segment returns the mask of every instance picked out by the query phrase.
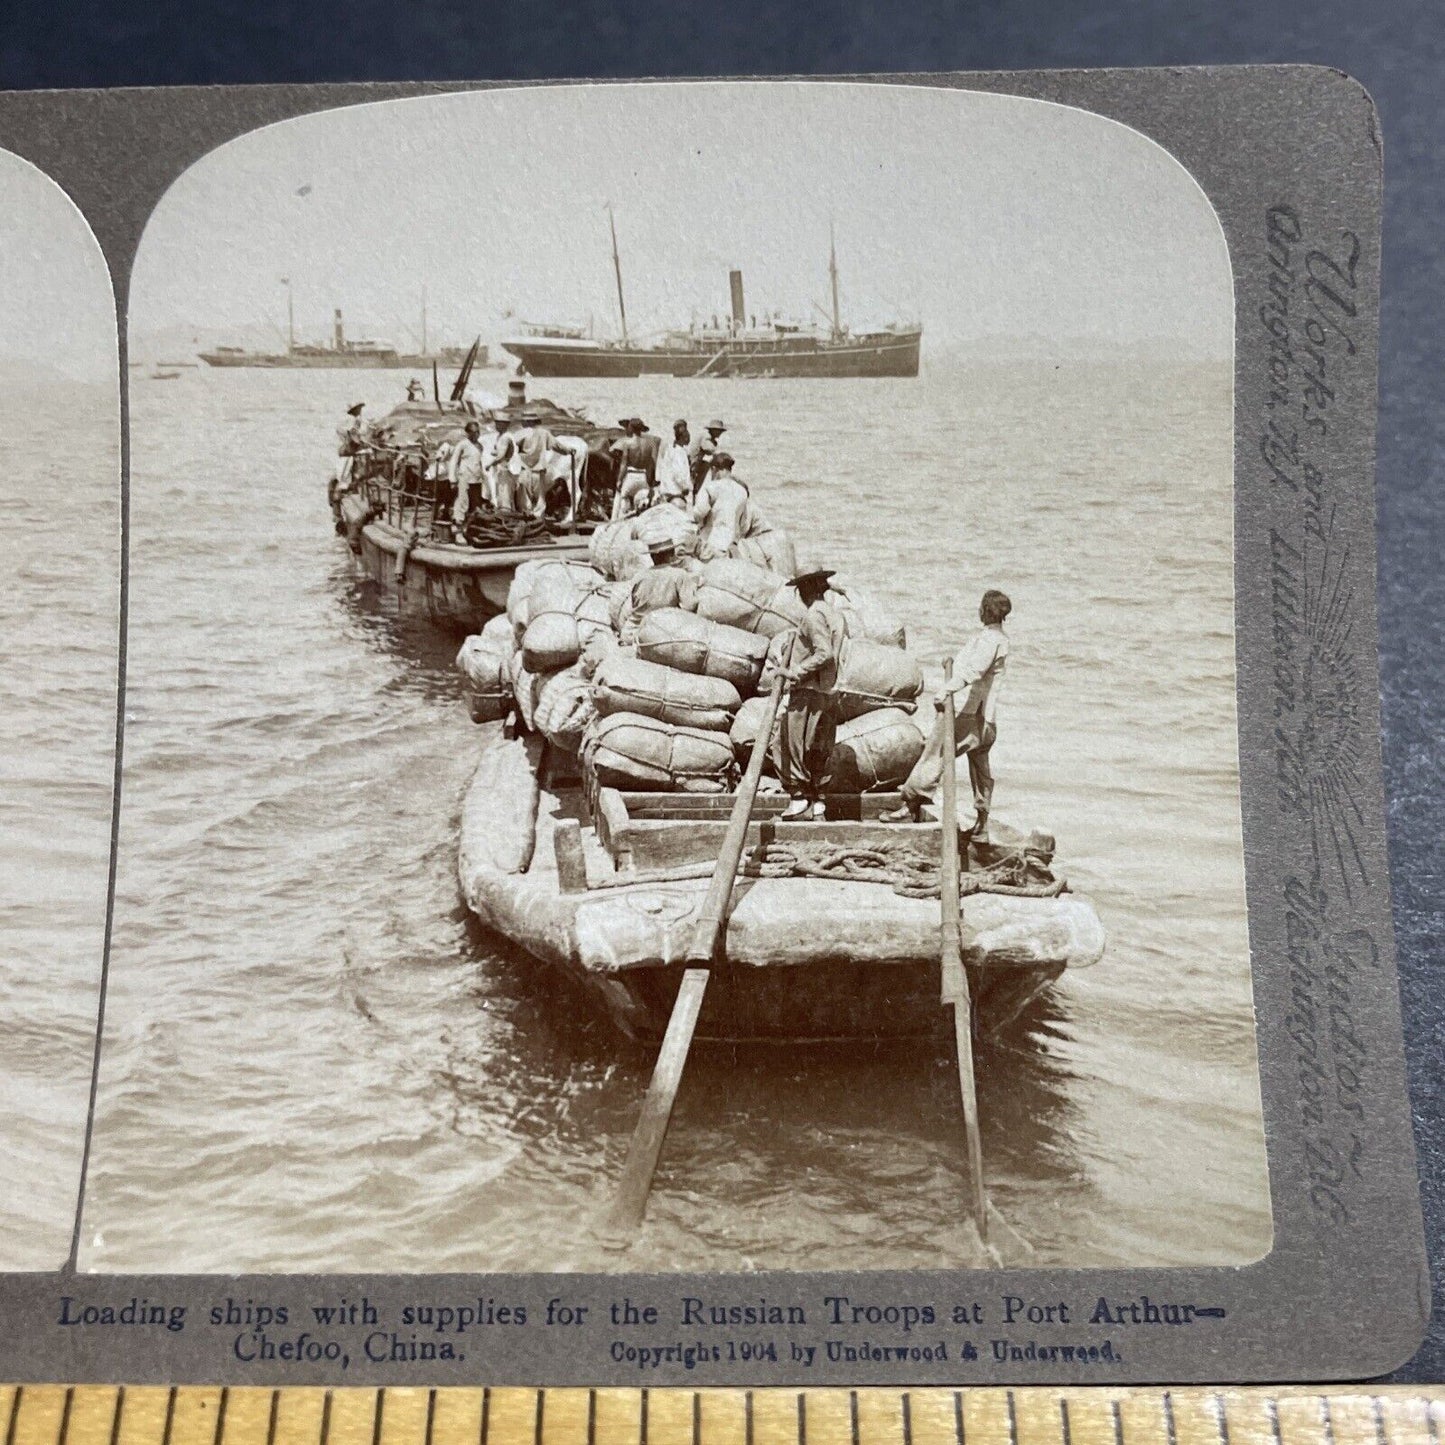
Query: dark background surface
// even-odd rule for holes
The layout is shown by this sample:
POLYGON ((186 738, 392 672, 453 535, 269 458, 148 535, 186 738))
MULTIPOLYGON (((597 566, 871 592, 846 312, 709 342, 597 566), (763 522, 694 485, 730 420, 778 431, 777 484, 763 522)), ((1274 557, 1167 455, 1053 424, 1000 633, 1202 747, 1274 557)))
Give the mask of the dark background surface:
MULTIPOLYGON (((768 0, 661 4, 514 0, 508 4, 447 5, 396 0, 256 0, 252 3, 44 4, 0 0, 0 88, 417 79, 502 79, 915 71, 1310 61, 1345 69, 1367 85, 1380 109, 1385 145, 1386 188, 1378 486, 1385 763, 1393 887, 1413 1103, 1437 1308, 1429 1338, 1399 1379, 1445 1380, 1445 1116, 1440 1099, 1445 1067, 1445 994, 1434 985, 1442 950, 1445 785, 1441 739, 1445 726, 1445 508, 1440 489, 1445 430, 1441 407, 1445 202, 1445 2, 1436 0, 989 0, 778 4, 768 0)), ((514 174, 515 154, 491 157, 503 178, 514 174)))

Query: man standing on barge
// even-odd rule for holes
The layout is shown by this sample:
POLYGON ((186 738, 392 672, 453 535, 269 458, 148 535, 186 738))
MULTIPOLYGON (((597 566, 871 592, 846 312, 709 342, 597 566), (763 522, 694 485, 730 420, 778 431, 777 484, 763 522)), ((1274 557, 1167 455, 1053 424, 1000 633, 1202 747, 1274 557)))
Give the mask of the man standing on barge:
POLYGON ((836 682, 840 654, 846 631, 841 615, 823 601, 833 571, 816 568, 793 577, 788 584, 796 590, 807 611, 792 640, 782 676, 790 686, 788 704, 773 740, 773 759, 790 801, 781 816, 784 821, 821 820, 825 814, 823 796, 831 779, 829 766, 837 729, 830 695, 836 682))
POLYGON ((996 737, 995 714, 1010 644, 1002 626, 1011 611, 1011 602, 1005 593, 991 588, 983 594, 978 615, 983 627, 957 653, 951 684, 935 698, 936 719, 922 754, 902 787, 903 805, 880 815, 880 822, 919 822, 924 802, 931 800, 940 783, 943 765, 942 715, 946 691, 954 694, 956 715, 955 756, 967 756, 976 817, 972 835, 975 841, 986 842, 994 781, 989 756, 996 737))

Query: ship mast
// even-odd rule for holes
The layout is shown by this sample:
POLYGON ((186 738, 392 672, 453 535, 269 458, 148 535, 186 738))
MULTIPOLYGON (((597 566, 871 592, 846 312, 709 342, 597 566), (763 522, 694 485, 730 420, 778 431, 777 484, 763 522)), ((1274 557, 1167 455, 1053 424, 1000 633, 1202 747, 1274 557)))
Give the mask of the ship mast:
POLYGON ((425 283, 421 289, 421 354, 424 356, 428 354, 427 321, 427 293, 425 283))
POLYGON ((621 326, 622 343, 628 345, 628 338, 622 278, 615 225, 611 203, 609 202, 606 207, 608 214, 618 301, 621 326))
POLYGON ((833 336, 836 340, 842 333, 839 303, 838 274, 835 250, 833 224, 830 220, 830 236, 829 269, 831 288, 833 336))
POLYGON ((288 324, 287 331, 287 347, 288 353, 294 350, 295 346, 293 294, 289 277, 281 279, 281 284, 286 288, 288 324))

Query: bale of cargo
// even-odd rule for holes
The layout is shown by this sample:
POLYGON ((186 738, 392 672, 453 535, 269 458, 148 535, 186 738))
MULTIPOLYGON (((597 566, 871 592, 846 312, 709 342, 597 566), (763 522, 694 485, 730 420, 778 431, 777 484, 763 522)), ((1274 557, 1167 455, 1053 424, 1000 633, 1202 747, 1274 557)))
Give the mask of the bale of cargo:
POLYGON ((570 666, 577 661, 581 650, 577 610, 582 600, 566 568, 556 564, 539 569, 532 580, 526 604, 526 623, 521 642, 525 666, 533 673, 551 672, 570 666))
POLYGON ((589 542, 588 556, 591 567, 606 580, 630 580, 650 564, 648 549, 634 534, 632 518, 624 518, 598 527, 593 533, 589 542))
POLYGON ((755 691, 769 644, 765 637, 679 609, 666 607, 646 614, 640 622, 636 649, 640 658, 685 672, 726 680, 743 696, 755 691))
POLYGON ((806 610, 797 594, 780 575, 746 561, 729 557, 710 560, 701 571, 697 607, 698 615, 766 637, 800 625, 806 610))
POLYGON ((569 753, 575 754, 579 750, 585 730, 598 715, 593 703, 589 681, 582 673, 579 665, 574 665, 541 679, 536 694, 534 717, 535 730, 541 733, 553 744, 569 753))
POLYGON ((765 697, 751 697, 742 702, 729 730, 729 736, 739 763, 744 765, 750 756, 753 745, 758 739, 770 700, 765 697))
POLYGON ((490 619, 480 634, 470 636, 464 641, 455 661, 466 679, 465 691, 471 717, 476 722, 496 721, 504 717, 511 703, 512 694, 508 665, 513 652, 512 626, 504 615, 490 619))
POLYGON ((670 503, 664 503, 650 507, 632 519, 631 535, 649 552, 656 542, 670 542, 679 556, 695 554, 698 540, 698 527, 689 512, 670 503))
POLYGON ((830 765, 830 792, 853 793, 895 788, 905 780, 923 752, 925 742, 923 734, 913 716, 898 708, 885 708, 869 712, 838 725, 830 765))
POLYGON ((606 582, 601 593, 607 598, 609 619, 612 630, 616 633, 620 631, 629 604, 633 579, 606 582))
POLYGON ((560 567, 566 571, 576 590, 583 594, 599 590, 606 584, 606 579, 587 562, 576 558, 552 558, 542 557, 520 563, 515 570, 513 586, 519 585, 524 595, 529 592, 537 573, 544 568, 560 567))
POLYGON ((590 680, 607 659, 620 651, 621 645, 611 630, 590 635, 584 644, 577 665, 581 670, 584 677, 590 680))
POLYGON ((906 713, 913 712, 924 685, 921 671, 915 659, 907 652, 894 646, 861 638, 847 637, 841 646, 836 679, 832 689, 832 713, 841 723, 878 709, 900 709, 906 713))
POLYGON ((799 571, 794 543, 789 533, 779 528, 740 539, 732 547, 730 555, 770 570, 786 579, 795 576, 799 571))
POLYGON ((906 633, 904 627, 881 607, 873 597, 864 590, 834 582, 825 600, 840 613, 849 637, 860 638, 899 648, 906 648, 906 633))
POLYGON ((574 612, 578 631, 579 647, 584 648, 590 639, 599 634, 612 638, 614 630, 611 620, 611 600, 604 589, 587 593, 579 599, 574 612))
POLYGON ((509 679, 518 714, 526 731, 534 731, 536 708, 541 688, 546 679, 526 670, 522 653, 519 649, 512 653, 508 665, 509 679))
POLYGON ((726 791, 737 776, 733 752, 727 733, 679 727, 637 714, 620 713, 598 719, 588 729, 582 747, 583 764, 597 785, 632 791, 726 791))
POLYGON ((738 690, 727 680, 682 671, 651 661, 618 653, 605 661, 593 680, 593 700, 598 713, 606 717, 624 712, 650 717, 682 727, 726 731, 742 703, 738 690))

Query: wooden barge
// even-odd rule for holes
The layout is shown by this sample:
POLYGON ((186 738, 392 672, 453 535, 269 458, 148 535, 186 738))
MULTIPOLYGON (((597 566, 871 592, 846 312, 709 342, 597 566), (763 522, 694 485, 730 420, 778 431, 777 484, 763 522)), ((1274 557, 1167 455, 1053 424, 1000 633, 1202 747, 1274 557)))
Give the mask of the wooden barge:
MULTIPOLYGON (((468 907, 491 929, 585 984, 624 1034, 654 1040, 665 1030, 733 800, 730 794, 627 793, 603 787, 590 799, 571 759, 537 738, 508 737, 501 725, 488 725, 482 756, 464 803, 458 867, 468 907)), ((877 822, 878 812, 898 804, 896 794, 836 796, 822 823, 779 823, 784 798, 762 794, 757 798, 721 951, 698 1021, 699 1036, 715 1040, 792 1042, 881 1041, 940 1035, 952 1027, 951 1012, 940 1004, 938 899, 902 896, 884 884, 839 877, 749 876, 749 862, 769 847, 903 850, 936 862, 941 848, 939 824, 893 825, 877 822)), ((1089 899, 1066 891, 1049 897, 976 892, 966 895, 961 910, 963 953, 982 1033, 997 1035, 1012 1025, 1065 970, 1095 963, 1104 954, 1105 934, 1089 899)), ((978 869, 1029 843, 1017 837, 989 848, 970 848, 969 865, 978 869)))

